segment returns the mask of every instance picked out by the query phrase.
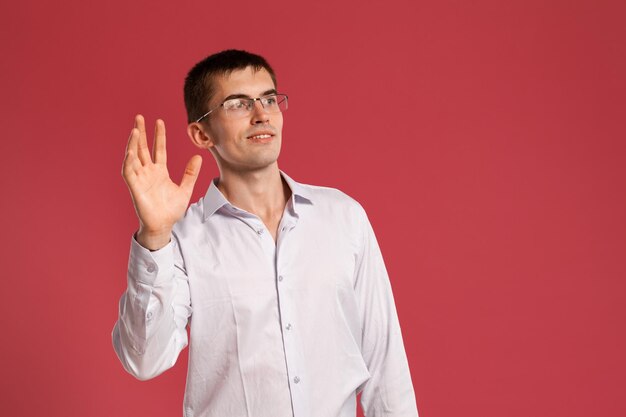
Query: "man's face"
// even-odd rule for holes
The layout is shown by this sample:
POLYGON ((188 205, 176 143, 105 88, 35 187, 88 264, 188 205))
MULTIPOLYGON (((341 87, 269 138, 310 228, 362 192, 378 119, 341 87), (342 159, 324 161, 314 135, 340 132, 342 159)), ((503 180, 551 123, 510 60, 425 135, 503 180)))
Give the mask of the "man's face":
MULTIPOLYGON (((210 139, 207 143, 207 148, 211 149, 221 168, 239 171, 257 170, 275 164, 280 152, 283 121, 282 113, 267 113, 262 107, 259 101, 255 101, 251 115, 243 118, 234 118, 227 114, 223 108, 219 108, 210 114, 207 121, 203 123, 206 132, 210 139)), ((269 73, 264 69, 256 71, 250 66, 245 69, 234 71, 226 76, 219 76, 214 79, 215 93, 209 103, 208 108, 214 108, 227 99, 240 97, 255 98, 270 94, 275 92, 275 86, 269 73)))

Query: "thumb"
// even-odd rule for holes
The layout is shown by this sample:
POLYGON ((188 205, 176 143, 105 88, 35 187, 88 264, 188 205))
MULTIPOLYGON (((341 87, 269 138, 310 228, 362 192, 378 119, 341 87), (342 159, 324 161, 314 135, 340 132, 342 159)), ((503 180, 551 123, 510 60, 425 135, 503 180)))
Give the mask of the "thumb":
POLYGON ((184 191, 190 194, 192 191, 199 174, 202 163, 202 158, 200 155, 196 155, 191 158, 187 164, 181 181, 180 186, 184 191))

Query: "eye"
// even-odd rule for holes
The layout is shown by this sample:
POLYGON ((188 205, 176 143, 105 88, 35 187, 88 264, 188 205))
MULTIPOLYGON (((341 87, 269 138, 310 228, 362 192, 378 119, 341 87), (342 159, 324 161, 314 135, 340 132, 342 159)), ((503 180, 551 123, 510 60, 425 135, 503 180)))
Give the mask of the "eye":
POLYGON ((228 100, 223 103, 223 107, 227 110, 238 110, 246 108, 247 106, 246 100, 242 99, 232 99, 228 100))
POLYGON ((262 104, 265 106, 274 106, 277 104, 277 100, 276 95, 271 95, 262 98, 262 104))

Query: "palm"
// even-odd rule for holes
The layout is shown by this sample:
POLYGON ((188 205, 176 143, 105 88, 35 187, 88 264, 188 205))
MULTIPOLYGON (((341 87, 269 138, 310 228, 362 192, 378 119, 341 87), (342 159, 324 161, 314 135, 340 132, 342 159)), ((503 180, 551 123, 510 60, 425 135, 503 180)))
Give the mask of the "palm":
POLYGON ((156 124, 153 151, 151 156, 148 148, 143 117, 137 116, 129 141, 123 167, 122 174, 129 188, 141 226, 145 230, 156 232, 171 230, 172 226, 182 217, 189 203, 195 182, 199 172, 201 161, 200 156, 194 156, 188 163, 180 185, 173 182, 170 178, 166 163, 165 128, 164 123, 158 119, 156 124))

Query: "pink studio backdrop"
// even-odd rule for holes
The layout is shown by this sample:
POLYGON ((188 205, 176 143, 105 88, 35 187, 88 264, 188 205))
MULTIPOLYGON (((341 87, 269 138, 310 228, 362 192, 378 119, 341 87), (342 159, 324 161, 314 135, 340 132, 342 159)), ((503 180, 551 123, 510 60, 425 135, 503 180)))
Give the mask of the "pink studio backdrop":
MULTIPOLYGON (((392 279, 421 417, 626 416, 626 281, 626 147, 625 143, 626 5, 623 1, 538 1, 232 2, 185 1, 101 2, 24 0, 0 5, 2 136, 0 143, 2 198, 2 319, 0 416, 69 416, 181 416, 187 350, 174 368, 153 381, 139 382, 124 372, 113 352, 110 335, 123 289, 130 237, 137 224, 119 169, 134 113, 142 112, 152 125, 157 116, 167 121, 171 174, 178 179, 194 148, 186 137, 181 85, 187 69, 207 54, 235 46, 265 55, 277 70, 280 90, 290 95, 280 166, 297 181, 338 187, 364 204, 374 226, 392 279)), ((200 197, 218 170, 207 153, 193 201, 200 197)))

